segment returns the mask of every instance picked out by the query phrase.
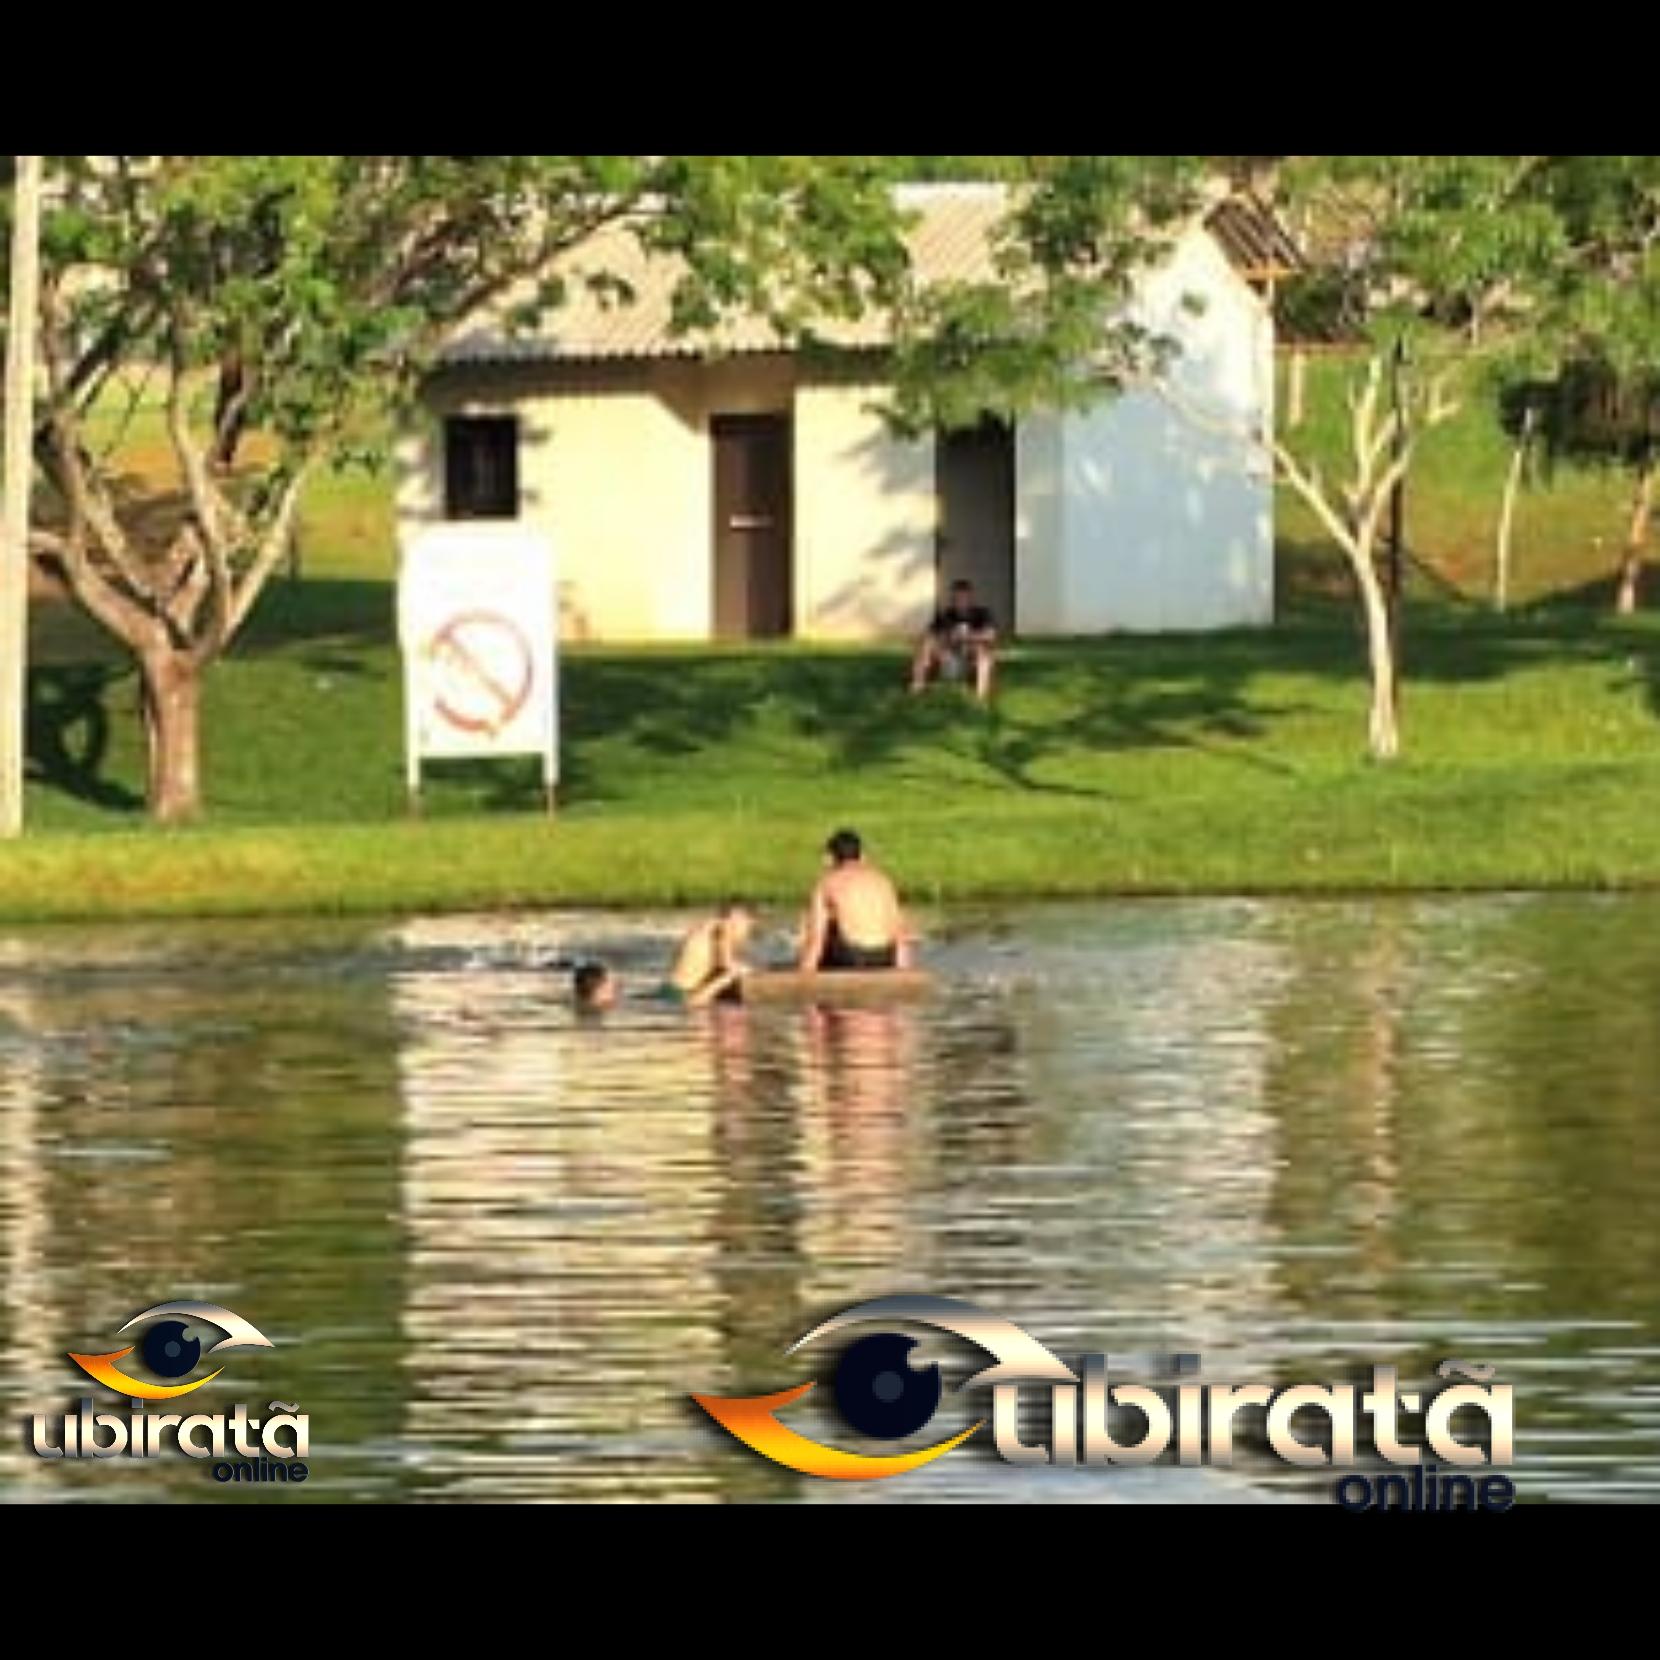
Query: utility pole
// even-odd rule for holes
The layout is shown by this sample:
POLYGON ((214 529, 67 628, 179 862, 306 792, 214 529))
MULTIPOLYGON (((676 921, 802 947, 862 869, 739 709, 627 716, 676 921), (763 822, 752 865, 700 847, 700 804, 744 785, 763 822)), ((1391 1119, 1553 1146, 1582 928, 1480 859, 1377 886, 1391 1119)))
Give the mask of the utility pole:
POLYGON ((39 263, 40 157, 17 157, 13 191, 13 236, 10 272, 9 317, 4 388, 3 511, 0 515, 0 837, 13 838, 22 833, 26 732, 26 663, 30 565, 28 547, 33 445, 35 343, 39 263))

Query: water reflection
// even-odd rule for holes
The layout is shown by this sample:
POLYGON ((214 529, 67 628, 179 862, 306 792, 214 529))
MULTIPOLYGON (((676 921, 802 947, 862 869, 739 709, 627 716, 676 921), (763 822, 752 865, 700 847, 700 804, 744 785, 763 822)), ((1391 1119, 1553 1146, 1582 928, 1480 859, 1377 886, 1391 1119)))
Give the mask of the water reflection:
MULTIPOLYGON (((360 1451, 388 1433, 395 1399, 383 1379, 401 1264, 384 1147, 393 1127, 384 983, 269 959, 256 938, 228 947, 220 936, 179 928, 141 948, 131 936, 44 936, 0 977, 5 1026, 0 1135, 6 1366, 0 1387, 8 1422, 64 1409, 81 1391, 66 1351, 100 1349, 133 1313, 164 1299, 198 1298, 247 1312, 278 1346, 271 1357, 239 1355, 195 1398, 208 1413, 280 1394, 315 1413, 315 1442, 328 1448, 335 1480, 359 1495, 383 1491, 385 1472, 360 1451)), ((204 1467, 182 1459, 84 1461, 45 1467, 10 1433, 0 1440, 0 1489, 82 1497, 202 1499, 214 1495, 204 1467)), ((321 1487, 272 1490, 282 1502, 327 1497, 321 1487)))
MULTIPOLYGON (((1002 1128, 1005 1160, 957 1193, 951 1276, 986 1302, 1080 1350, 1229 1349, 1259 1302, 1273 1151, 1263 1096, 1266 1056, 1265 1017, 1279 979, 1275 950, 1258 939, 1250 907, 1231 907, 1222 916, 1132 908, 1107 914, 1092 931, 1070 930, 1061 914, 1039 913, 1015 981, 1002 998, 1010 1052, 995 1065, 966 1069, 952 1090, 950 1112, 1002 1128)), ((966 1022, 970 1030, 992 1029, 983 1003, 966 1022)))
MULTIPOLYGON (((465 975, 434 965, 393 975, 405 1117, 403 1204, 410 1292, 405 1313, 407 1416, 402 1456, 422 1497, 771 1497, 794 1491, 798 1478, 753 1459, 731 1456, 687 1398, 691 1389, 770 1387, 793 1369, 783 1351, 809 1325, 809 1310, 860 1295, 905 1273, 918 1031, 913 1018, 887 1011, 679 1011, 630 998, 603 1020, 577 1019, 543 969, 465 975)), ((660 941, 607 941, 637 983, 660 941)), ((425 925, 404 943, 431 942, 425 925)))
POLYGON ((459 975, 439 968, 395 972, 392 992, 403 1034, 398 1061, 404 1108, 402 1203, 410 1284, 404 1315, 405 1455, 419 1495, 484 1497, 679 1496, 689 1483, 672 1443, 688 1368, 709 1362, 708 1194, 711 1092, 708 1031, 673 1014, 625 1007, 603 1021, 576 1020, 562 999, 562 983, 540 969, 459 975))
POLYGON ((872 1287, 903 1283, 922 1266, 909 1259, 911 1200, 932 1185, 925 1131, 936 1104, 926 1071, 917 1063, 921 1043, 914 1011, 903 1009, 810 1007, 797 1014, 796 1053, 801 1083, 803 1217, 800 1247, 808 1269, 801 1292, 813 1318, 869 1293, 872 1287))
POLYGON ((1337 1366, 1382 1352, 1419 1377, 1458 1348, 1501 1365, 1519 1384, 1522 1488, 1564 1497, 1654 1494, 1657 1421, 1645 1369, 1652 1361, 1656 1243, 1653 1202, 1660 1175, 1660 1129, 1649 1106, 1660 1046, 1660 955, 1651 900, 1507 898, 1316 909, 1275 922, 1292 978, 1276 1011, 1274 1098, 1285 1151, 1275 1210, 1285 1311, 1273 1345, 1337 1366), (1309 1179, 1316 1152, 1328 1160, 1330 1192, 1309 1179), (1596 1409, 1577 1398, 1581 1389, 1601 1397, 1596 1409))
MULTIPOLYGON (((1317 1379, 1382 1362, 1422 1380, 1447 1356, 1498 1363, 1517 1385, 1522 1496, 1652 1496, 1660 1485, 1660 1342, 1651 1295, 1660 1270, 1660 1131, 1651 1086, 1660 1056, 1660 900, 1508 898, 1427 902, 1037 907, 953 918, 933 946, 943 996, 907 1008, 678 1010, 635 995, 602 1021, 575 1019, 557 963, 570 954, 607 956, 637 993, 661 966, 680 919, 579 917, 50 933, 0 940, 0 1405, 11 1423, 74 1398, 65 1350, 103 1342, 134 1310, 171 1296, 202 1296, 247 1313, 279 1346, 202 1391, 207 1411, 280 1392, 313 1414, 315 1486, 259 1493, 259 1503, 361 1498, 994 1499, 1227 1499, 1321 1486, 1275 1472, 1021 1473, 965 1452, 902 1482, 858 1489, 804 1481, 727 1443, 686 1400, 690 1389, 760 1393, 827 1374, 829 1357, 784 1351, 829 1311, 904 1289, 967 1297, 1027 1326, 1060 1352, 1203 1352, 1209 1378, 1317 1379)), ((217 1496, 187 1460, 47 1466, 0 1437, 0 1490, 7 1498, 217 1496)), ((791 1420, 821 1439, 847 1443, 819 1392, 791 1420)))
MULTIPOLYGON (((39 1311, 44 1301, 43 1265, 49 1224, 43 1175, 35 1150, 39 1133, 39 1064, 29 1037, 35 1026, 33 1002, 27 987, 11 983, 0 989, 0 1177, 6 1186, 0 1259, 6 1265, 0 1319, 0 1378, 15 1380, 21 1391, 45 1387, 53 1361, 39 1311)), ((34 1459, 24 1460, 9 1448, 3 1478, 8 1497, 24 1500, 46 1497, 44 1464, 34 1459)))

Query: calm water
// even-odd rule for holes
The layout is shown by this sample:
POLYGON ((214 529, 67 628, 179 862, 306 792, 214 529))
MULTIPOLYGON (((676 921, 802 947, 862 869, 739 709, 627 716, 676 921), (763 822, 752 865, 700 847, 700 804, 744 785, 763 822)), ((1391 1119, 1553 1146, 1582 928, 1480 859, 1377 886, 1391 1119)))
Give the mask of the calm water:
MULTIPOLYGON (((1421 1380, 1448 1356, 1494 1364, 1517 1389, 1517 1486, 1523 1498, 1604 1499, 1660 1495, 1660 900, 1525 897, 1372 903, 1171 903, 997 910, 930 919, 940 999, 899 1011, 678 1011, 634 1004, 598 1024, 573 1021, 547 964, 564 952, 599 952, 640 976, 661 966, 673 917, 465 919, 373 926, 209 926, 0 936, 0 1494, 10 1498, 222 1498, 236 1502, 603 1497, 881 1502, 921 1497, 1231 1500, 1308 1495, 1272 1470, 1025 1473, 965 1451, 901 1481, 852 1488, 791 1476, 729 1442, 685 1400, 689 1390, 766 1394, 828 1371, 785 1350, 829 1311, 902 1289, 965 1297, 1020 1323, 1063 1355, 1196 1351, 1214 1380, 1316 1381, 1386 1362, 1421 1380), (129 1315, 175 1296, 212 1299, 255 1321, 279 1347, 231 1363, 192 1403, 295 1401, 312 1417, 312 1480, 303 1487, 218 1488, 204 1465, 179 1458, 50 1464, 24 1452, 24 1421, 81 1395, 66 1350, 109 1351, 129 1315)), ((810 1412, 791 1420, 828 1441, 848 1440, 810 1412)))

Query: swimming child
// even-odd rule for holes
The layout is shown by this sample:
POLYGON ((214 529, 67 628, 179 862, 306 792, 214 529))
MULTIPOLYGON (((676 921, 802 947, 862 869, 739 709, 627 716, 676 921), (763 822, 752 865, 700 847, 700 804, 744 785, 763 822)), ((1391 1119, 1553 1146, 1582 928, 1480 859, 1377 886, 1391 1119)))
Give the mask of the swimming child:
POLYGON ((732 1002, 741 1001, 741 980, 749 970, 742 953, 754 933, 755 916, 742 902, 730 901, 720 907, 713 916, 694 926, 681 942, 664 989, 691 1007, 701 1007, 718 1000, 732 1002))
POLYGON ((596 961, 581 963, 574 971, 572 978, 572 993, 575 1006, 579 1013, 595 1013, 602 1012, 614 1006, 619 995, 616 977, 606 964, 596 961))

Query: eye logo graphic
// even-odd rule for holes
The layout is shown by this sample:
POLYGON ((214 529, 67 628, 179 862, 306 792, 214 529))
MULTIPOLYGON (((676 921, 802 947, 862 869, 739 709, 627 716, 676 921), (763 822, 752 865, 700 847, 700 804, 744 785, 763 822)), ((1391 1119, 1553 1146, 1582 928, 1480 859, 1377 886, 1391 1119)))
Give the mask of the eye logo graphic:
POLYGON ((139 1349, 144 1365, 159 1378, 187 1378, 202 1358, 201 1340, 189 1337, 187 1321, 215 1326, 228 1335, 207 1350, 209 1356, 231 1349, 274 1345, 245 1318, 212 1303, 183 1301, 157 1305, 133 1317, 118 1330, 122 1334, 147 1321, 156 1320, 139 1343, 104 1354, 69 1353, 69 1358, 95 1381, 134 1400, 167 1401, 192 1393, 221 1374, 222 1366, 194 1381, 170 1385, 149 1384, 120 1370, 116 1364, 139 1349))
MULTIPOLYGON (((962 1445, 986 1425, 983 1419, 954 1438, 912 1452, 883 1457, 853 1454, 809 1439, 780 1421, 776 1415, 805 1398, 817 1385, 810 1383, 770 1396, 732 1398, 693 1394, 693 1400, 732 1436, 771 1461, 803 1474, 831 1480, 860 1481, 887 1479, 922 1468, 962 1445)), ((855 1432, 872 1440, 900 1441, 918 1433, 935 1417, 944 1392, 938 1365, 917 1371, 908 1360, 917 1340, 885 1331, 851 1344, 839 1361, 833 1390, 839 1413, 855 1432)), ((924 1325, 962 1338, 991 1356, 994 1363, 963 1382, 961 1389, 1014 1381, 1077 1382, 1076 1375, 1027 1333, 1007 1321, 965 1302, 929 1296, 900 1296, 859 1305, 821 1324, 787 1351, 792 1355, 816 1340, 856 1324, 877 1321, 924 1325)))

